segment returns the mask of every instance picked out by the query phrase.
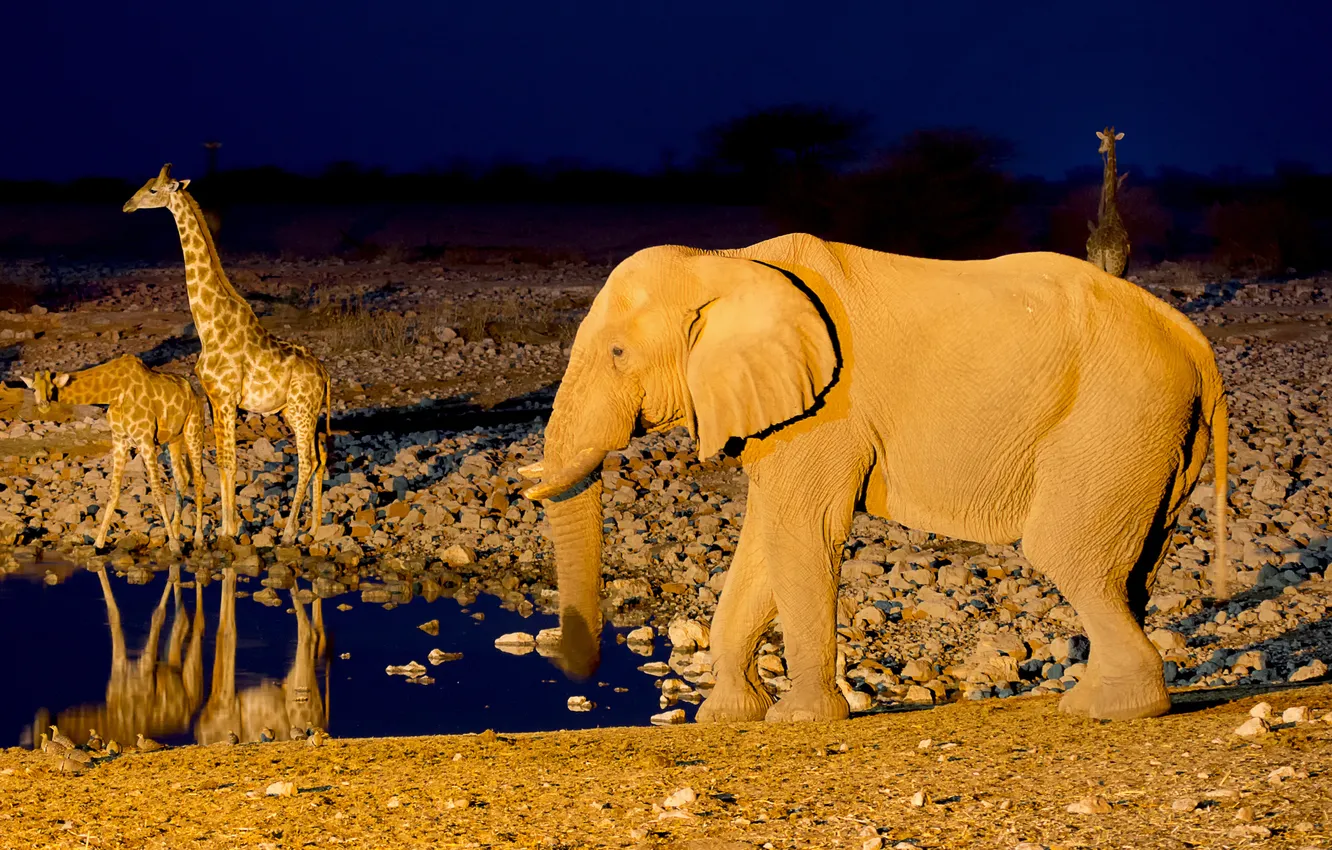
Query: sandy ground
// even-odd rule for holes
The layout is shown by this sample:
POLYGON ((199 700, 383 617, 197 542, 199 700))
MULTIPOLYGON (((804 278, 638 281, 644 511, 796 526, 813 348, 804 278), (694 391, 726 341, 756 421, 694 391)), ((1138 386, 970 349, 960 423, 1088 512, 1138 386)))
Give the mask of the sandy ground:
POLYGON ((75 775, 55 773, 46 755, 14 748, 0 755, 0 847, 288 848, 345 845, 363 848, 536 847, 730 848, 1201 847, 1332 847, 1332 721, 1332 685, 1243 696, 1234 692, 1178 694, 1175 713, 1160 719, 1105 724, 1059 715, 1054 697, 1031 697, 870 716, 829 724, 705 726, 371 740, 337 740, 184 748, 124 755, 75 775), (1296 705, 1310 709, 1311 723, 1280 724, 1254 740, 1232 734, 1261 700, 1278 714, 1296 705), (295 796, 268 796, 265 790, 278 781, 295 783, 295 796), (1068 811, 1081 802, 1091 813, 1068 811))

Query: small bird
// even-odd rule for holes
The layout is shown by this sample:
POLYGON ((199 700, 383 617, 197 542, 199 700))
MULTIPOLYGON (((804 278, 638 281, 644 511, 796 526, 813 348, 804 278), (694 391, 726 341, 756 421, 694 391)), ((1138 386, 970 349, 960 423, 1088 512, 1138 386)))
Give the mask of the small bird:
POLYGON ((233 730, 228 732, 227 740, 229 744, 234 745, 239 744, 240 740, 237 734, 233 730))
POLYGON ((289 738, 292 740, 300 740, 306 738, 308 734, 295 727, 291 727, 289 734, 289 738))
POLYGON ((327 737, 327 735, 322 728, 316 727, 307 739, 307 744, 310 746, 318 746, 322 744, 327 737))
POLYGON ((275 739, 274 731, 269 727, 266 726, 261 729, 260 738, 260 742, 264 743, 273 742, 275 739))
POLYGON ((108 756, 117 756, 121 754, 122 750, 118 742, 113 739, 106 744, 106 752, 108 756))
POLYGON ((56 743, 63 745, 67 749, 71 750, 75 748, 73 741, 66 736, 60 733, 56 725, 53 724, 49 727, 52 733, 51 740, 56 743))
POLYGON ((140 752, 151 752, 163 748, 163 745, 156 741, 145 737, 142 733, 138 733, 137 740, 137 747, 140 752))
POLYGON ((71 749, 64 752, 64 758, 86 765, 90 763, 91 759, 90 754, 82 750, 76 749, 71 749))
POLYGON ((86 744, 87 749, 95 751, 99 751, 103 749, 104 745, 103 739, 98 734, 95 729, 92 729, 86 744))
POLYGON ((55 756, 62 756, 71 749, 53 740, 49 740, 44 732, 41 736, 40 748, 43 752, 55 756))

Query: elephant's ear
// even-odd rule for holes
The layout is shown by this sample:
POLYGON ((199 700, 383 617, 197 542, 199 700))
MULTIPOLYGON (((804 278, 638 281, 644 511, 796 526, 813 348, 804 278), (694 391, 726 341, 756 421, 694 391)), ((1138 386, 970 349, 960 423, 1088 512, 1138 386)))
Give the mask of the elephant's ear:
POLYGON ((812 406, 821 392, 832 382, 837 365, 837 354, 826 322, 813 301, 782 272, 758 262, 737 258, 702 256, 691 259, 706 297, 690 328, 686 376, 701 459, 720 451, 730 437, 748 437, 801 415, 812 406))

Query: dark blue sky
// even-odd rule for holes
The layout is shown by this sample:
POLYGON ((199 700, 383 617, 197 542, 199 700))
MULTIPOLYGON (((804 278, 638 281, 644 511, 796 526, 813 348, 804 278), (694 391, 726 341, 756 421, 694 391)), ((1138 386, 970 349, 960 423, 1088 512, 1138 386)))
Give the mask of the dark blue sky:
POLYGON ((396 2, 377 0, 158 2, 83 0, 11 0, 0 13, 0 68, 7 120, 0 124, 0 178, 64 178, 94 173, 143 179, 169 159, 182 176, 202 173, 205 138, 221 138, 223 167, 272 164, 308 172, 341 158, 401 171, 467 159, 576 157, 594 164, 654 168, 667 147, 687 159, 703 127, 751 109, 791 101, 830 103, 872 112, 883 140, 922 126, 971 125, 1016 142, 1015 170, 1055 176, 1076 165, 1098 165, 1093 131, 1110 122, 1126 132, 1120 161, 1142 169, 1169 165, 1204 171, 1231 164, 1261 172, 1286 159, 1332 169, 1332 2, 1142 0, 1102 2, 778 2, 774 0, 581 0, 559 4, 497 0, 396 2))

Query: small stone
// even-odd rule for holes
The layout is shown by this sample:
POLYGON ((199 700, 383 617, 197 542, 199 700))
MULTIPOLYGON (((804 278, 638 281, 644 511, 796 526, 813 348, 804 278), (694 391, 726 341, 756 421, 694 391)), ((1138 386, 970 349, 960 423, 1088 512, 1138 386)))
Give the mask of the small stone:
POLYGON ((1268 703, 1264 701, 1257 704, 1252 707, 1249 712, 1250 717, 1255 718, 1261 718, 1268 721, 1272 716, 1272 706, 1268 703))
POLYGON ((1320 659, 1316 659, 1294 671, 1289 677, 1288 682, 1301 682, 1323 677, 1328 673, 1328 665, 1320 659))
POLYGON ((535 644, 542 646, 558 646, 561 642, 563 636, 559 627, 543 629, 539 631, 535 638, 535 644))
POLYGON ((279 781, 273 783, 268 786, 265 792, 266 796, 296 796, 297 792, 296 786, 293 782, 285 781, 279 781))
POLYGON ((1201 802, 1196 798, 1186 797, 1174 800, 1171 804, 1172 811, 1179 813, 1190 813, 1196 810, 1201 802))
POLYGON ((414 660, 405 665, 400 666, 390 665, 386 667, 386 674, 391 675, 401 675, 410 678, 418 678, 424 676, 426 672, 426 668, 414 660))
POLYGON ((1246 721, 1240 726, 1234 730, 1234 734, 1243 737, 1255 737, 1266 733, 1270 730, 1270 726, 1264 718, 1255 716, 1246 721))
POLYGON ((1157 628, 1148 635, 1149 640, 1162 652, 1187 648, 1186 640, 1183 634, 1162 628, 1157 628))
POLYGON ((419 629, 432 636, 437 636, 439 632, 439 622, 436 618, 429 621, 418 626, 419 629))
POLYGON ((627 634, 626 639, 628 643, 637 644, 651 643, 655 637, 654 629, 650 626, 642 626, 642 627, 634 629, 627 634))
POLYGON ((397 796, 391 796, 387 802, 385 807, 392 809, 401 807, 401 802, 397 796))
POLYGON ((596 705, 584 696, 570 696, 567 701, 567 707, 569 711, 580 712, 584 712, 591 711, 596 705))
POLYGON ((696 620, 681 618, 677 618, 668 625, 668 636, 673 646, 678 650, 707 649, 710 644, 710 632, 709 627, 696 620))
POLYGON ((927 750, 931 747, 933 743, 932 739, 927 738, 920 741, 917 745, 917 750, 927 750))
POLYGON ((921 685, 916 685, 912 684, 908 689, 903 698, 905 703, 916 704, 933 704, 935 701, 935 693, 931 690, 921 685))
POLYGON ((475 563, 476 559, 475 552, 468 547, 457 544, 448 547, 440 553, 439 557, 450 567, 460 567, 475 563))
POLYGON ((663 807, 670 809, 680 808, 695 802, 697 796, 694 790, 688 786, 677 790, 665 798, 663 802, 663 807))
POLYGON ((670 725, 679 724, 685 722, 686 718, 684 710, 678 708, 651 716, 650 722, 655 725, 670 725))
POLYGON ((861 846, 862 850, 880 850, 883 846, 883 841, 881 837, 876 835, 864 839, 861 846))
POLYGON ((1294 768, 1290 766, 1284 766, 1270 772, 1266 780, 1271 784, 1279 785, 1288 779, 1296 778, 1297 774, 1294 768))
POLYGON ((494 644, 497 648, 512 647, 535 647, 536 641, 533 635, 523 632, 514 632, 505 634, 496 639, 494 644))
POLYGON ((1283 723, 1306 723, 1311 720, 1308 708, 1304 706, 1289 707, 1283 711, 1281 718, 1283 723))
POLYGON ((1066 809, 1068 813, 1089 815, 1098 814, 1108 814, 1111 810, 1111 805, 1101 795, 1085 798, 1069 805, 1066 809))
POLYGON ((436 648, 431 650, 428 656, 428 660, 431 665, 438 665, 447 662, 459 660, 463 659, 463 653, 458 653, 444 652, 436 648))
POLYGON ((917 808, 925 806, 931 800, 928 794, 925 790, 921 790, 914 793, 909 802, 912 806, 917 808))

